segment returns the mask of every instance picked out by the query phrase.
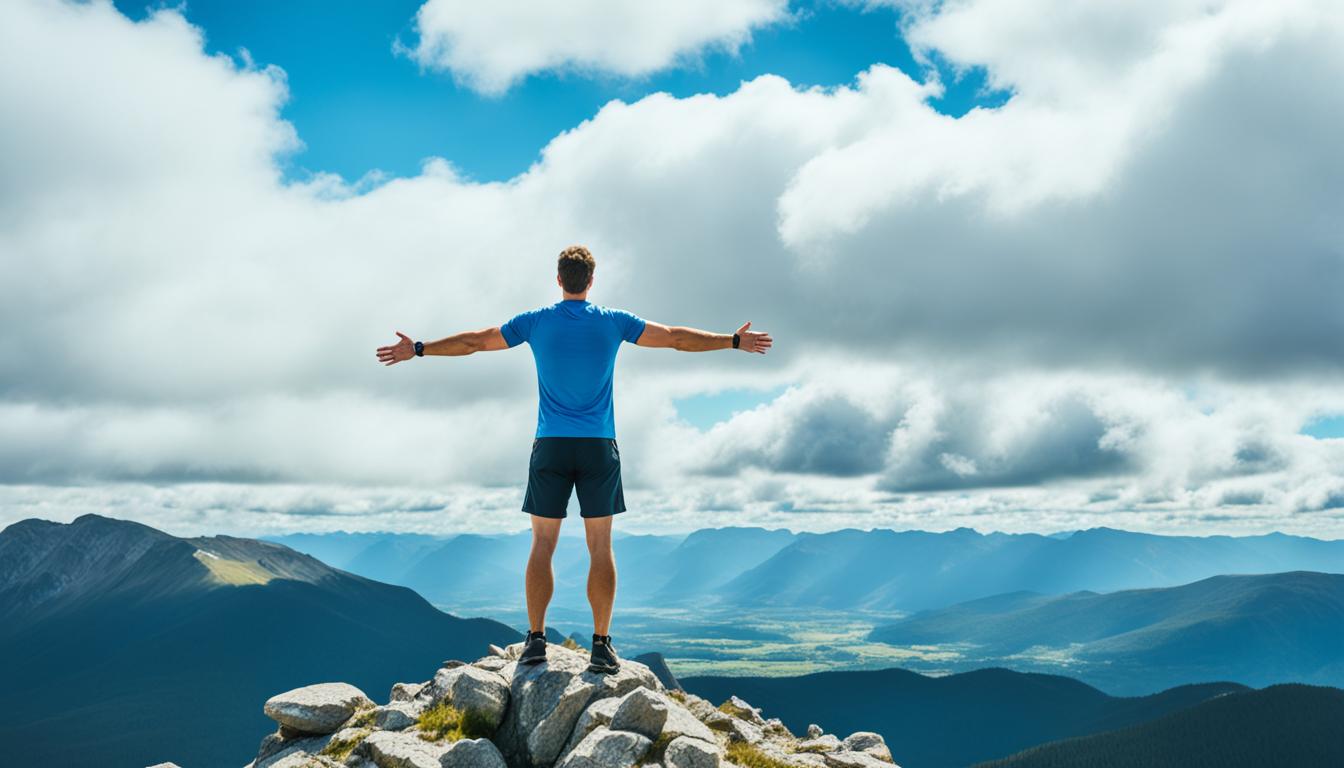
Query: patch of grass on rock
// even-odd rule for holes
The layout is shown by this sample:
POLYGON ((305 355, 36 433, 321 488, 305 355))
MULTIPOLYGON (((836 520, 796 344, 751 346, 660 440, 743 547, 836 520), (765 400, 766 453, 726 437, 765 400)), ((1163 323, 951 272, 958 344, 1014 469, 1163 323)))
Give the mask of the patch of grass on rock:
POLYGON ((726 759, 744 768, 793 768, 789 764, 767 754, 755 746, 744 742, 731 742, 726 749, 726 759))
POLYGON ((571 650, 578 651, 584 650, 580 644, 571 637, 566 637, 561 644, 561 646, 571 650))
POLYGON ((429 741, 455 741, 463 739, 488 738, 491 734, 490 724, 485 716, 473 710, 459 710, 445 700, 442 700, 422 713, 416 726, 422 739, 429 741))
POLYGON ((321 751, 321 755, 333 758, 338 761, 344 761, 359 744, 370 734, 371 730, 362 730, 352 738, 344 740, 332 738, 321 751))

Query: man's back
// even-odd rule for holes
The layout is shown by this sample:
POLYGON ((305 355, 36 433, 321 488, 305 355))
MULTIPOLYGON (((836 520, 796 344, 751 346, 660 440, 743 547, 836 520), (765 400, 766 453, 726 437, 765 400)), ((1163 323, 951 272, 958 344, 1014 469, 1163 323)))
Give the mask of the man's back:
POLYGON ((644 330, 646 322, 633 313, 592 303, 582 299, 567 299, 519 314, 499 327, 509 348, 526 341, 531 347, 536 365, 539 397, 537 437, 615 437, 612 395, 615 357, 622 340, 635 344, 644 330))

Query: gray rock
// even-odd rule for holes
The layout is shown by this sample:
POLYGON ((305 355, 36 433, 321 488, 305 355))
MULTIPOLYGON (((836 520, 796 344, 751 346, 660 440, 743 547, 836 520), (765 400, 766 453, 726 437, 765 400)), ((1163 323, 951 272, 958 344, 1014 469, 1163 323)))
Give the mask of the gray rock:
MULTIPOLYGON (((493 644, 488 644, 488 650, 492 655, 503 658, 508 658, 505 649, 493 644)), ((513 657, 517 659, 517 656, 513 657)))
POLYGON ((730 730, 732 722, 738 720, 716 708, 701 717, 702 722, 712 729, 720 731, 725 731, 730 730))
POLYGON ((164 762, 150 766, 146 768, 179 768, 181 767, 171 762, 164 762))
POLYGON ((306 759, 322 751, 333 737, 332 735, 309 736, 296 738, 285 738, 278 733, 273 733, 265 737, 262 741, 257 755, 253 762, 253 768, 284 768, 306 759))
POLYGON ((778 756, 781 761, 796 768, 829 768, 822 755, 818 754, 804 752, 800 753, 789 753, 778 756))
POLYGON ((446 753, 441 756, 439 764, 445 768, 507 768, 503 757, 495 745, 489 739, 463 739, 449 744, 446 753))
POLYGON ((423 703, 401 701, 374 708, 373 723, 375 727, 382 730, 395 731, 403 730, 414 724, 418 719, 423 710, 423 703))
POLYGON ((666 722, 663 727, 662 734, 671 738, 682 736, 688 736, 708 742, 717 743, 714 733, 710 728, 694 716, 690 710, 671 702, 666 722))
POLYGON ((823 757, 827 766, 831 768, 892 768, 893 763, 879 759, 863 751, 840 751, 823 754, 823 757))
POLYGON ((602 698, 593 702, 582 712, 571 732, 570 738, 561 752, 561 756, 568 754, 576 745, 594 729, 599 726, 608 726, 616 710, 620 706, 622 698, 602 698))
POLYGON ((823 735, 824 731, 818 724, 809 724, 807 727, 807 737, 810 739, 814 739, 823 735))
POLYGON ((502 720, 509 701, 510 692, 504 678, 500 674, 469 665, 448 669, 439 669, 429 687, 429 694, 433 703, 445 699, 454 707, 463 711, 474 711, 485 717, 491 729, 497 728, 502 720))
MULTIPOLYGON (((546 662, 533 665, 508 664, 501 673, 511 681, 509 705, 494 739, 509 765, 517 768, 550 766, 560 754, 582 712, 595 700, 622 696, 637 688, 657 689, 657 678, 643 665, 625 659, 617 673, 603 674, 587 671, 588 657, 559 645, 550 645, 546 662)), ((509 654, 522 649, 519 643, 508 647, 509 654)))
POLYGON ((429 683, 398 683, 393 685, 389 697, 389 702, 402 702, 414 700, 426 687, 429 683))
POLYGON ((450 659, 442 662, 440 667, 450 669, 463 666, 468 662, 456 659, 450 659))
POLYGON ((704 721, 714 713, 722 714, 707 700, 696 695, 687 693, 684 696, 686 708, 699 720, 704 721))
POLYGON ((883 737, 877 732, 854 732, 843 741, 843 747, 847 750, 865 753, 885 762, 892 762, 892 755, 883 737))
POLYGON ((643 735, 628 731, 616 731, 603 726, 599 726, 590 733, 561 761, 556 764, 554 768, 630 768, 638 763, 652 745, 652 741, 643 735))
POLYGON ((764 738, 764 733, 759 727, 738 718, 730 718, 729 726, 727 732, 730 741, 741 741, 750 744, 759 744, 764 738))
POLYGON ((667 768, 719 768, 721 757, 721 750, 716 743, 712 744, 705 741, 687 736, 678 736, 669 742, 664 753, 664 762, 667 768))
POLYGON ((733 694, 725 703, 724 708, 732 715, 745 720, 757 726, 763 726, 765 722, 760 713, 759 708, 754 707, 745 701, 733 694))
POLYGON ((440 758, 448 752, 448 744, 425 741, 415 734, 410 732, 374 731, 355 748, 355 752, 361 757, 371 761, 379 768, 441 768, 440 758))
POLYGON ((668 718, 669 705, 665 697, 646 688, 637 688, 624 696, 610 723, 610 729, 638 733, 652 740, 659 736, 668 718))
POLYGON ((506 658, 493 657, 486 657, 478 661, 473 663, 473 666, 485 670, 497 672, 503 669, 509 662, 506 658))
POLYGON ((312 734, 327 734, 335 731, 358 710, 373 706, 373 702, 357 688, 345 683, 324 683, 298 688, 275 695, 266 701, 263 708, 265 714, 272 719, 295 730, 312 734))
POLYGON ((774 717, 766 720, 763 729, 767 735, 791 740, 795 738, 793 733, 787 727, 780 718, 774 717))
POLYGON ((799 742, 796 746, 796 751, 806 752, 821 753, 838 751, 842 748, 842 744, 839 738, 832 734, 824 734, 818 737, 799 742))

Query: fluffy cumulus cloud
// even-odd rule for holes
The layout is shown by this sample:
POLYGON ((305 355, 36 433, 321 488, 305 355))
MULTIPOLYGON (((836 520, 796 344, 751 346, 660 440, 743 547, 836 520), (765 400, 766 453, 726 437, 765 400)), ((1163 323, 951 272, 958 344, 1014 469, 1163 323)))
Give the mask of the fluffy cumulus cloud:
MULTIPOLYGON (((501 323, 518 310, 554 300, 553 255, 570 242, 586 242, 599 258, 593 298, 663 322, 730 330, 748 318, 777 337, 771 355, 689 355, 627 346, 620 352, 616 409, 633 531, 730 524, 1060 530, 1100 524, 1151 530, 1344 534, 1344 442, 1299 434, 1314 417, 1344 411, 1344 227, 1344 91, 1320 86, 1344 77, 1344 12, 1333 2, 905 4, 905 35, 920 56, 986 71, 993 86, 1013 92, 1006 104, 950 119, 926 103, 942 86, 876 62, 841 88, 797 88, 779 76, 759 76, 729 94, 614 101, 550 142, 527 173, 486 185, 460 179, 449 158, 428 161, 419 175, 354 188, 334 176, 287 183, 277 165, 302 139, 280 115, 289 90, 282 70, 204 53, 201 33, 170 8, 134 24, 105 2, 13 1, 0 10, 0 521, 105 511, 188 532, 397 528, 424 531, 515 529, 536 406, 533 365, 526 349, 380 367, 372 352, 398 329, 420 339, 501 323), (702 431, 677 418, 676 399, 732 387, 784 387, 779 398, 702 431)), ((504 5, 461 12, 431 1, 421 13, 422 55, 468 57, 448 64, 498 86, 641 34, 643 20, 605 16, 589 38, 519 32, 504 5), (492 23, 523 35, 500 43, 542 60, 470 54, 492 23), (442 11, 441 28, 473 31, 434 43, 428 19, 442 11)), ((692 25, 663 21, 638 57, 597 61, 599 68, 631 74, 777 18, 784 5, 717 3, 692 25)))
POLYGON ((574 2, 535 2, 507 0, 485 4, 461 0, 428 0, 416 14, 418 41, 410 54, 424 66, 450 71, 458 80, 485 94, 499 95, 529 74, 554 71, 629 77, 644 75, 694 60, 706 50, 736 51, 750 39, 752 30, 789 19, 788 0, 686 0, 676 3, 630 3, 617 0, 578 0, 574 2))

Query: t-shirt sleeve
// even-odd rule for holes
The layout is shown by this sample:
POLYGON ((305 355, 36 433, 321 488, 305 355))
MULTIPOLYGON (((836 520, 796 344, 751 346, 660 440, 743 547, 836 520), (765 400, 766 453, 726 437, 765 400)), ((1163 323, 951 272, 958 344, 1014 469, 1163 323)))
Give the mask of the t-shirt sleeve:
POLYGON ((536 310, 529 310, 516 315, 500 326, 501 333, 510 348, 529 340, 530 334, 536 319, 536 310))
POLYGON ((632 343, 636 343, 645 329, 646 321, 637 315, 625 310, 615 309, 613 313, 623 340, 632 343))

